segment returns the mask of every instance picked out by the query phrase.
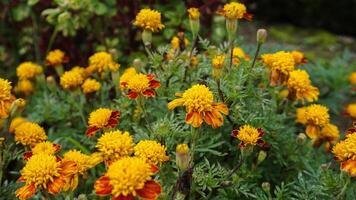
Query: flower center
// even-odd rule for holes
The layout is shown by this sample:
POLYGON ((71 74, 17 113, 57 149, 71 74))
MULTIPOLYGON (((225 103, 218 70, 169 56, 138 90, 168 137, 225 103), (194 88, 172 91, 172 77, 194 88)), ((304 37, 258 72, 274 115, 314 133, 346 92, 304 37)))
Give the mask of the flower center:
POLYGON ((184 92, 183 94, 184 104, 182 105, 186 106, 188 112, 194 111, 197 112, 210 111, 212 108, 213 99, 213 95, 211 91, 204 85, 197 84, 192 87, 184 92))

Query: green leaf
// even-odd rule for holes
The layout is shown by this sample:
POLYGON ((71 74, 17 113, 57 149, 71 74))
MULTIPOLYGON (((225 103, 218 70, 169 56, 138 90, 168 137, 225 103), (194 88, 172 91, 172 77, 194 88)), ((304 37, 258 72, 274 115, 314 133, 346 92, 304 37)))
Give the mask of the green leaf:
POLYGON ((38 0, 28 0, 27 4, 30 6, 32 6, 38 3, 40 1, 38 0))

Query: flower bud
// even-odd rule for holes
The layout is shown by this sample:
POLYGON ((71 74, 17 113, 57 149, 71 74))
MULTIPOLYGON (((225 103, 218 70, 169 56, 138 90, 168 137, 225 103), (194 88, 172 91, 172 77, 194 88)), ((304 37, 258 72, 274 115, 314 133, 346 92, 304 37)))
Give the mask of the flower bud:
POLYGON ((258 165, 264 161, 267 156, 267 153, 264 151, 260 151, 257 158, 257 165, 258 165))
POLYGON ((305 143, 307 137, 306 136, 304 133, 301 133, 297 136, 296 140, 297 144, 302 145, 305 143))
POLYGON ((258 44, 262 44, 265 43, 267 36, 267 31, 264 29, 258 29, 257 34, 257 42, 258 44))
POLYGON ((150 47, 152 42, 152 32, 149 30, 145 29, 142 33, 142 40, 143 42, 146 47, 150 47))
POLYGON ((224 66, 225 56, 223 55, 219 55, 215 56, 212 60, 213 71, 212 72, 214 73, 212 74, 214 79, 220 79, 220 77, 221 77, 224 66))
POLYGON ((77 199, 80 200, 87 200, 87 198, 85 194, 80 194, 77 199))
POLYGON ((226 27, 228 35, 228 38, 230 43, 233 42, 234 39, 236 34, 238 23, 237 19, 226 19, 226 27))
POLYGON ((48 76, 46 79, 47 84, 48 88, 52 91, 54 91, 57 86, 56 82, 53 76, 48 76))
POLYGON ((23 109, 24 110, 26 103, 26 101, 24 99, 20 98, 18 99, 17 99, 11 104, 10 111, 10 115, 13 116, 17 115, 18 114, 22 113, 23 109))
POLYGON ((188 10, 190 26, 194 40, 195 38, 198 34, 200 27, 200 19, 199 21, 200 14, 199 10, 196 8, 192 8, 188 9, 188 10))
POLYGON ((270 191, 270 183, 268 182, 263 182, 261 186, 264 192, 265 191, 267 193, 271 192, 270 191))
POLYGON ((187 144, 178 144, 176 148, 176 164, 179 169, 183 171, 184 171, 189 167, 190 161, 189 148, 187 144))

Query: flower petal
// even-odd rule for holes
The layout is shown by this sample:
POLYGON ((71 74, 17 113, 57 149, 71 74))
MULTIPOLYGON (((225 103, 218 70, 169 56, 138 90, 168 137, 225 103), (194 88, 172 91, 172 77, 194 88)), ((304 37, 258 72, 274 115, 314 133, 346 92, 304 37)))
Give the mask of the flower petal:
POLYGON ((341 170, 345 171, 346 172, 352 177, 356 177, 356 160, 348 160, 346 161, 341 163, 341 167, 340 165, 341 170))
POLYGON ((184 101, 184 100, 183 98, 179 98, 177 99, 176 99, 172 101, 167 104, 168 109, 171 110, 179 106, 183 105, 184 101))
POLYGON ((157 198, 162 191, 160 184, 154 181, 147 181, 145 184, 143 189, 137 190, 136 191, 139 197, 149 200, 153 200, 157 198))
POLYGON ((155 80, 151 80, 149 83, 149 87, 152 88, 159 88, 161 84, 160 83, 159 81, 155 80))
POLYGON ((306 128, 306 133, 308 136, 309 137, 312 139, 317 138, 318 134, 319 136, 320 129, 319 127, 312 125, 308 125, 306 128))
POLYGON ((35 194, 36 190, 36 188, 34 184, 29 184, 31 185, 26 185, 16 190, 16 197, 17 197, 21 200, 26 200, 30 198, 35 194))
POLYGON ((156 93, 154 90, 148 89, 149 90, 145 90, 143 93, 144 96, 149 97, 153 97, 157 94, 156 93))
POLYGON ((58 177, 56 178, 51 182, 47 184, 47 188, 49 193, 53 194, 57 194, 58 193, 65 187, 66 183, 65 177, 58 177))
POLYGON ((112 197, 112 200, 134 200, 135 199, 134 196, 130 195, 125 196, 121 195, 117 197, 112 197))
POLYGON ((110 195, 113 188, 111 184, 110 183, 110 178, 107 176, 102 176, 95 182, 94 187, 96 194, 100 196, 110 195))
POLYGON ((128 98, 132 99, 136 99, 138 97, 138 93, 131 91, 129 91, 127 95, 128 97, 128 98))
POLYGON ((90 137, 94 135, 95 133, 96 132, 100 129, 94 126, 90 126, 90 128, 89 126, 86 132, 86 135, 90 137))
POLYGON ((203 117, 197 112, 191 112, 186 115, 186 119, 185 120, 187 124, 191 124, 194 128, 200 127, 202 125, 203 121, 203 117))

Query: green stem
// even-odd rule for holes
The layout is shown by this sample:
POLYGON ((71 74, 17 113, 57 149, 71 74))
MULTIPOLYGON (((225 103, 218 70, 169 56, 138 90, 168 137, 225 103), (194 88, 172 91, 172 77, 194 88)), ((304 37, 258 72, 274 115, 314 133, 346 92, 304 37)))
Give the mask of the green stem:
POLYGON ((55 39, 57 35, 59 30, 58 30, 57 26, 56 26, 50 38, 46 52, 46 54, 50 51, 53 45, 55 39))
POLYGON ((143 117, 147 125, 147 128, 150 132, 151 134, 155 133, 153 131, 153 127, 152 129, 151 125, 148 120, 148 115, 146 111, 145 106, 144 99, 142 98, 140 98, 136 101, 138 101, 138 104, 141 108, 143 112, 143 117))
POLYGON ((153 62, 154 58, 152 53, 150 49, 151 49, 151 47, 147 45, 143 45, 145 46, 145 49, 148 55, 152 62, 153 62))
POLYGON ((229 39, 230 54, 230 58, 229 69, 233 68, 232 67, 233 61, 233 47, 234 49, 233 40, 231 39, 229 39))
POLYGON ((258 43, 257 48, 255 52, 254 58, 251 66, 251 68, 252 70, 254 66, 258 56, 260 49, 262 45, 262 43, 258 43))
POLYGON ((184 71, 183 82, 185 82, 187 77, 188 69, 191 64, 192 56, 194 49, 197 38, 198 37, 194 35, 193 38, 194 38, 192 44, 189 55, 189 64, 185 66, 184 71))

